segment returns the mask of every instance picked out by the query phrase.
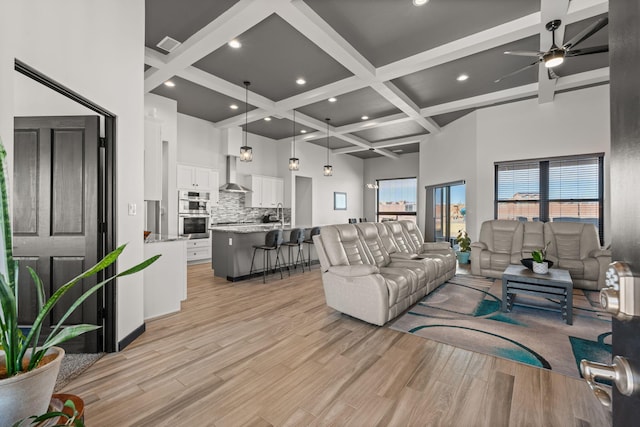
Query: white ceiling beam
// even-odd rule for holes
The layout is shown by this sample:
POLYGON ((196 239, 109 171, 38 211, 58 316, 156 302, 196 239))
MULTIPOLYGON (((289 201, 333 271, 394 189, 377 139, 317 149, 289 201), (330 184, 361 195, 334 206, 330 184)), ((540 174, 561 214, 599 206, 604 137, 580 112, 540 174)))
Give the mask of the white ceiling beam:
POLYGON ((398 113, 392 115, 363 121, 341 126, 335 129, 337 133, 350 133, 396 124, 404 123, 413 120, 412 118, 403 113, 398 113))
POLYGON ((274 0, 266 1, 241 0, 216 19, 197 32, 172 52, 168 54, 164 66, 145 76, 145 92, 149 92, 165 81, 225 44, 232 39, 256 25, 273 13, 274 0))
POLYGON ((609 81, 609 75, 610 71, 608 66, 603 68, 589 71, 559 78, 557 83, 556 90, 560 91, 563 90, 573 89, 588 85, 601 84, 609 81))
POLYGON ((160 68, 166 65, 166 55, 159 52, 148 47, 145 47, 145 64, 149 65, 155 68, 160 68))
MULTIPOLYGON (((550 48, 553 42, 552 32, 548 31, 545 26, 549 22, 553 20, 558 19, 563 22, 555 32, 556 46, 562 46, 564 38, 565 23, 569 5, 569 0, 541 0, 541 14, 540 51, 545 52, 550 48)), ((545 67, 544 62, 540 62, 538 69, 538 79, 539 83, 538 96, 538 102, 541 104, 552 102, 555 94, 556 80, 549 78, 548 69, 545 67)))
POLYGON ((312 9, 301 0, 292 0, 289 2, 280 2, 275 8, 275 13, 285 20, 297 30, 314 43, 352 73, 361 78, 367 78, 372 79, 375 75, 375 67, 368 61, 312 9))
POLYGON ((609 0, 570 0, 565 23, 567 25, 595 16, 608 12, 609 8, 609 0))
POLYGON ((392 82, 385 82, 383 83, 376 83, 372 85, 372 88, 391 102, 398 108, 431 133, 440 133, 440 128, 432 119, 423 117, 420 113, 419 107, 405 94, 401 91, 392 82))
MULTIPOLYGON (((423 141, 428 134, 421 134, 423 135, 418 135, 390 140, 383 141, 371 144, 371 148, 379 149, 386 148, 403 145, 414 143, 419 143, 423 141)), ((352 147, 346 147, 342 148, 333 150, 337 154, 345 154, 360 151, 362 151, 362 148, 352 147)))
POLYGON ((327 100, 332 97, 339 97, 340 95, 367 87, 370 84, 356 76, 352 76, 312 90, 281 100, 276 103, 276 108, 286 110, 297 108, 317 102, 327 100))
POLYGON ((492 28, 482 31, 406 58, 381 67, 377 69, 377 76, 379 80, 384 81, 390 80, 429 68, 489 49, 539 33, 540 13, 538 12, 526 16, 492 28))

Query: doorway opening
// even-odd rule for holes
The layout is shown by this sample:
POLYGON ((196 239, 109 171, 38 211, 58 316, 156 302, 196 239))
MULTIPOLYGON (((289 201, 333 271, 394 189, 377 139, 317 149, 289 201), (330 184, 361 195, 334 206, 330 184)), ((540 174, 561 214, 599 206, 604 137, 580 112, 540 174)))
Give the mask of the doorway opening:
POLYGON ((294 223, 296 227, 309 227, 313 226, 312 207, 312 178, 300 176, 295 176, 295 214, 294 223))
MULTIPOLYGON (((27 244, 22 258, 32 260, 38 274, 42 265, 45 278, 51 279, 48 289, 53 290, 56 283, 64 283, 64 275, 87 266, 94 259, 98 260, 115 249, 115 150, 116 116, 112 113, 26 64, 16 59, 14 66, 21 87, 25 92, 19 98, 20 106, 14 105, 16 112, 14 131, 14 156, 20 156, 17 164, 32 166, 32 177, 39 177, 37 189, 42 189, 51 203, 38 202, 39 195, 31 191, 21 202, 16 199, 18 195, 14 190, 14 206, 28 206, 43 205, 37 210, 31 209, 34 227, 27 227, 19 237, 14 229, 14 242, 22 238, 27 244), (37 241, 27 243, 28 238, 47 239, 47 237, 65 239, 63 252, 46 250, 51 245, 38 245, 37 241), (31 162, 33 158, 49 158, 48 162, 31 162), (68 185, 76 179, 83 180, 78 186, 68 185), (92 129, 90 138, 84 129, 92 129), (81 252, 69 252, 69 246, 81 252), (81 215, 70 214, 79 211, 81 215)), ((77 312, 77 318, 67 320, 73 323, 90 323, 102 326, 94 336, 87 334, 87 340, 68 343, 71 351, 89 352, 116 351, 116 286, 108 286, 95 293, 96 298, 77 312)), ((117 267, 113 264, 93 277, 96 283, 115 274, 117 267)), ((31 286, 26 279, 23 285, 31 286)))
POLYGON ((466 186, 465 181, 455 181, 426 187, 426 197, 427 205, 425 223, 425 239, 429 241, 433 241, 437 242, 442 241, 450 242, 453 247, 457 234, 461 231, 466 231, 466 186))

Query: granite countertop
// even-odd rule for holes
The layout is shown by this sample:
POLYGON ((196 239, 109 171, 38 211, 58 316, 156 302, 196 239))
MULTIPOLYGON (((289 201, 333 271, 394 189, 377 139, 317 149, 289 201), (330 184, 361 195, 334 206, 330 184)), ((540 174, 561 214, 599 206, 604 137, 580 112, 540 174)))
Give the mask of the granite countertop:
POLYGON ((167 242, 184 240, 188 240, 187 238, 178 236, 176 235, 172 235, 158 234, 152 233, 145 239, 144 243, 152 243, 167 242))
POLYGON ((257 232, 263 232, 275 229, 282 228, 285 232, 290 230, 290 223, 285 223, 283 229, 280 223, 249 223, 247 224, 237 224, 231 225, 211 226, 209 229, 213 232, 232 232, 241 234, 245 234, 257 232))

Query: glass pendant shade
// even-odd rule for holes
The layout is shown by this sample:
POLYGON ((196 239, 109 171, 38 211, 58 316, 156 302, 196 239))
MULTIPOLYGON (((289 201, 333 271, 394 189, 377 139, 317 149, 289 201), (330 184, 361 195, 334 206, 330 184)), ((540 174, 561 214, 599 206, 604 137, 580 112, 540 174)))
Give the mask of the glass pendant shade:
POLYGON ((253 159, 252 147, 248 146, 247 142, 248 136, 248 88, 251 82, 247 81, 244 81, 245 89, 245 124, 244 141, 244 145, 240 147, 240 161, 245 162, 251 162, 253 159))
POLYGON ((326 142, 327 156, 327 160, 325 165, 324 166, 323 175, 326 176, 332 176, 333 174, 333 169, 332 165, 329 164, 329 152, 330 154, 329 145, 329 124, 330 118, 326 118, 327 126, 326 142))
POLYGON ((299 169, 299 159, 294 157, 290 158, 289 159, 289 164, 288 166, 289 170, 294 171, 298 171, 299 169))
POLYGON ((252 147, 248 146, 244 146, 240 147, 240 161, 247 162, 251 162, 253 158, 252 147))
POLYGON ((295 134, 295 108, 293 111, 293 122, 292 143, 292 147, 293 155, 289 159, 288 169, 291 171, 298 171, 299 169, 299 160, 296 156, 295 134))

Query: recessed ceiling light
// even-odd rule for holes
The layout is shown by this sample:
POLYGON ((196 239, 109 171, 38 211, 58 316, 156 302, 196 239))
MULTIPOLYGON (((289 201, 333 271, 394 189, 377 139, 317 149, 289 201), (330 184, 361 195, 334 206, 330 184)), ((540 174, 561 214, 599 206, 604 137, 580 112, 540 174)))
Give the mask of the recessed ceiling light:
POLYGON ((308 132, 304 129, 303 129, 299 132, 303 134, 307 133, 308 132))
POLYGON ((169 81, 164 82, 165 85, 169 87, 175 87, 175 83, 169 80, 169 81))
POLYGON ((337 98, 333 97, 332 97, 328 99, 329 102, 333 102, 332 103, 337 101, 337 98))
POLYGON ((364 115, 360 118, 363 120, 368 120, 369 118, 368 116, 364 115))
POLYGON ((427 3, 429 1, 427 0, 413 0, 413 4, 416 6, 421 6, 427 3))
POLYGON ((234 39, 230 41, 229 40, 228 45, 231 47, 237 49, 241 47, 242 46, 240 42, 236 39, 234 39))
POLYGON ((237 110, 238 108, 239 107, 235 104, 231 104, 230 107, 232 110, 237 110))
POLYGON ((456 78, 458 82, 459 81, 464 81, 468 79, 470 77, 466 74, 461 74, 456 78))
POLYGON ((298 78, 296 81, 296 82, 298 85, 302 85, 306 84, 306 80, 303 78, 298 78))
POLYGON ((271 117, 265 117, 264 120, 267 121, 271 121, 271 117))

